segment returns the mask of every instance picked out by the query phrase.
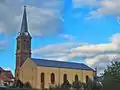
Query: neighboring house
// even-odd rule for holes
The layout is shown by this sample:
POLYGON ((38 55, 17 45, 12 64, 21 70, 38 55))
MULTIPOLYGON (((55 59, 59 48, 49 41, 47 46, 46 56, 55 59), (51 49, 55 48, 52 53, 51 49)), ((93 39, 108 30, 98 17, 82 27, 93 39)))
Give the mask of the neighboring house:
POLYGON ((4 71, 4 69, 0 67, 0 72, 3 71, 4 71))
MULTIPOLYGON (((86 82, 86 77, 90 76, 88 77, 92 79, 93 79, 94 75, 95 75, 95 71, 93 69, 82 63, 65 62, 57 61, 50 60, 40 59, 31 58, 31 40, 32 38, 28 30, 27 22, 27 18, 26 7, 24 7, 23 19, 22 21, 21 30, 18 35, 16 40, 17 40, 16 58, 16 62, 15 77, 16 80, 21 80, 24 84, 28 82, 29 82, 32 87, 35 88, 41 89, 45 88, 49 88, 49 86, 59 85, 63 84, 64 81, 69 81, 70 83, 71 84, 75 79, 76 78, 82 82, 86 82)), ((55 49, 54 47, 53 49, 55 49)))
POLYGON ((7 85, 11 86, 14 80, 14 78, 11 72, 12 71, 6 70, 5 70, 0 67, 0 85, 7 85))

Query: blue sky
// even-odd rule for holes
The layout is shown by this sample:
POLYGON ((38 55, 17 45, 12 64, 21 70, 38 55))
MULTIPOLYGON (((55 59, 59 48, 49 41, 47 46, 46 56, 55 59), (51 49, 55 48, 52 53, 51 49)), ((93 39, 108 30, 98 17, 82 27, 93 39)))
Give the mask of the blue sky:
POLYGON ((94 68, 97 66, 99 72, 102 72, 109 63, 114 60, 119 60, 120 58, 119 49, 120 51, 120 26, 119 21, 120 17, 120 11, 117 9, 120 8, 119 4, 119 0, 108 0, 110 1, 102 0, 48 0, 13 0, 2 0, 4 1, 0 1, 0 60, 0 66, 4 68, 5 69, 10 69, 14 74, 15 64, 16 41, 16 39, 17 35, 20 30, 21 23, 23 11, 23 6, 26 5, 27 7, 27 11, 29 30, 32 36, 32 57, 39 58, 43 58, 55 60, 78 62, 82 62, 94 68))

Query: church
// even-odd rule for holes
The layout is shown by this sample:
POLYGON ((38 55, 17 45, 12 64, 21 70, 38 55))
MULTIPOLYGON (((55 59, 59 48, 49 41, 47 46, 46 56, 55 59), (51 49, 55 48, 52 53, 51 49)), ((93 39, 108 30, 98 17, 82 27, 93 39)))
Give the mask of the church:
POLYGON ((32 58, 31 55, 31 40, 32 38, 28 30, 27 22, 27 18, 26 7, 24 7, 23 17, 22 19, 21 30, 18 35, 16 41, 17 39, 16 56, 16 61, 15 78, 16 80, 20 80, 24 83, 29 82, 33 89, 34 88, 41 89, 45 88, 49 88, 50 85, 54 86, 57 85, 61 85, 66 80, 68 80, 70 84, 76 79, 80 80, 80 81, 85 83, 86 81, 86 77, 90 76, 88 77, 92 80, 95 75, 95 70, 88 66, 83 63, 75 63, 71 62, 57 61, 44 59, 32 58))

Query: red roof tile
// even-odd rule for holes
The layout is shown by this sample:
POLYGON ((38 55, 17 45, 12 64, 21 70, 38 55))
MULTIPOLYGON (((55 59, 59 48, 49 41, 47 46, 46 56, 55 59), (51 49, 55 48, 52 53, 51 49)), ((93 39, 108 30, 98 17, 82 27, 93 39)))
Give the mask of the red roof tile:
POLYGON ((10 81, 10 80, 7 76, 3 75, 0 75, 0 81, 10 81))
POLYGON ((14 78, 12 74, 11 71, 3 71, 4 75, 11 79, 15 79, 14 78))
POLYGON ((4 70, 4 69, 0 67, 0 72, 1 70, 0 77, 0 82, 1 80, 4 81, 13 81, 11 80, 15 78, 13 76, 11 72, 12 71, 6 70, 4 70))

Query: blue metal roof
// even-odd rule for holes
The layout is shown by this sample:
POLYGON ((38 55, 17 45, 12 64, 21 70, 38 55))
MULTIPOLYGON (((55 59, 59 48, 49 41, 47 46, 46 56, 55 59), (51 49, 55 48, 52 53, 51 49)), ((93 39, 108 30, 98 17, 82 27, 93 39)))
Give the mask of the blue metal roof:
POLYGON ((63 68, 76 69, 86 70, 90 70, 95 71, 93 69, 82 63, 76 63, 70 62, 58 61, 43 59, 38 59, 32 58, 32 60, 35 64, 39 66, 52 67, 63 68))

